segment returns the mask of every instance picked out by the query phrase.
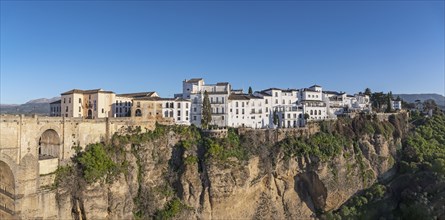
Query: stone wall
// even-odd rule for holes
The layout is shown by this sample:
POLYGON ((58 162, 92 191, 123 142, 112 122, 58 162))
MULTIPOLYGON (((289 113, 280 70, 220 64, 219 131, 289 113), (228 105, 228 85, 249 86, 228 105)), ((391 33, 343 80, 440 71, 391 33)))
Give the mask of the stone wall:
MULTIPOLYGON (((174 121, 163 119, 157 119, 144 120, 132 118, 115 118, 93 119, 34 116, 30 117, 22 115, 0 115, 0 161, 4 162, 11 170, 13 174, 15 189, 13 193, 15 197, 14 208, 16 216, 23 219, 34 218, 57 218, 57 207, 55 204, 55 194, 50 188, 54 179, 54 175, 42 175, 53 173, 57 168, 58 164, 63 164, 67 163, 75 152, 72 146, 79 146, 83 149, 89 144, 99 142, 107 142, 115 132, 125 131, 129 127, 133 127, 140 126, 143 131, 154 129, 156 122, 163 124, 172 124, 174 121), (58 157, 54 158, 39 158, 39 142, 42 146, 49 143, 51 152, 58 152, 58 157), (53 133, 48 141, 42 141, 42 134, 49 130, 53 133)), ((42 153, 47 151, 41 150, 42 153)))

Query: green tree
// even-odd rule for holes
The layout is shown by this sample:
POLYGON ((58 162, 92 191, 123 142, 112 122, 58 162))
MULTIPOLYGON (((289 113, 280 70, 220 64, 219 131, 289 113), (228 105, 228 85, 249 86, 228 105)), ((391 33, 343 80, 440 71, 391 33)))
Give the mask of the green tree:
POLYGON ((392 111, 392 107, 391 102, 392 98, 392 94, 390 91, 387 95, 387 105, 386 112, 389 113, 392 111))
POLYGON ((205 91, 204 94, 204 98, 202 106, 202 118, 201 123, 203 128, 208 128, 208 126, 211 122, 212 119, 211 106, 209 98, 207 91, 205 91))
POLYGON ((253 93, 252 87, 249 86, 248 93, 250 95, 254 94, 253 93))
POLYGON ((276 125, 278 124, 279 119, 278 114, 276 108, 273 113, 273 124, 276 125))
POLYGON ((371 96, 372 93, 370 88, 366 88, 364 92, 365 95, 371 96))

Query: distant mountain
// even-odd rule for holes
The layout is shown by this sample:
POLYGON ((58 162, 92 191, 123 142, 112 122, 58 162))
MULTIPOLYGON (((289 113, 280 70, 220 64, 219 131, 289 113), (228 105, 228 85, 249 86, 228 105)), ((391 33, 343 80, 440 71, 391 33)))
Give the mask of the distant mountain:
POLYGON ((48 98, 43 98, 32 100, 29 101, 24 104, 0 104, 0 114, 32 114, 45 115, 49 115, 50 113, 50 107, 49 103, 56 101, 60 99, 60 97, 53 97, 55 98, 46 99, 48 98))
POLYGON ((60 100, 60 97, 54 97, 50 99, 45 98, 35 99, 36 100, 31 100, 25 103, 26 104, 33 104, 46 103, 50 103, 55 101, 60 100))
POLYGON ((419 100, 423 102, 424 101, 430 99, 434 100, 436 103, 437 104, 441 106, 445 106, 445 97, 439 94, 394 94, 393 97, 397 97, 398 96, 405 101, 411 103, 415 102, 415 100, 419 100))

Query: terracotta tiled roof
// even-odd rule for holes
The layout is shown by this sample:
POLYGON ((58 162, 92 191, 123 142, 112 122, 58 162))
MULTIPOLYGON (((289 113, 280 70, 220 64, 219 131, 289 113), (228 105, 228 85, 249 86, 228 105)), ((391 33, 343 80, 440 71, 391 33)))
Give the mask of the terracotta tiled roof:
POLYGON ((61 94, 62 95, 66 95, 75 93, 86 94, 103 93, 114 93, 111 91, 105 91, 101 89, 86 90, 74 89, 69 91, 68 91, 61 94))
POLYGON ((118 94, 117 96, 129 97, 132 98, 149 97, 157 97, 157 96, 156 92, 152 91, 150 92, 142 92, 134 93, 118 94))

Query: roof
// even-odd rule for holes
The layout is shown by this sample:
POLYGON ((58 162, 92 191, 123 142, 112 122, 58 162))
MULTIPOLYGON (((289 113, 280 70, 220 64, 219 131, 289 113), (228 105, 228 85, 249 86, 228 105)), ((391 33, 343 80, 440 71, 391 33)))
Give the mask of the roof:
POLYGON ((143 92, 133 93, 119 94, 116 96, 121 96, 134 98, 145 97, 155 97, 157 96, 156 92, 152 91, 150 92, 143 92))
POLYGON ((319 92, 314 89, 311 89, 314 87, 309 87, 311 88, 304 88, 300 91, 306 91, 315 92, 319 92))
POLYGON ((189 101, 191 100, 180 98, 169 98, 153 97, 138 97, 133 99, 136 101, 142 101, 140 100, 145 101, 189 101))
POLYGON ((263 91, 259 91, 261 92, 257 92, 263 96, 272 96, 272 95, 263 91))
POLYGON ((49 103, 51 104, 61 104, 61 100, 60 99, 59 100, 49 103))
POLYGON ((230 83, 226 82, 220 82, 216 83, 216 85, 227 85, 230 83))
POLYGON ((286 92, 294 92, 295 90, 295 92, 299 90, 295 89, 289 89, 289 88, 281 91, 286 92))
POLYGON ((231 94, 228 99, 231 100, 250 100, 249 95, 243 94, 231 94))
POLYGON ((327 94, 342 95, 346 93, 344 92, 330 91, 323 91, 322 93, 327 94))
POLYGON ((275 90, 281 90, 283 89, 275 88, 267 88, 269 89, 262 90, 262 92, 266 91, 275 90))
POLYGON ((103 93, 114 93, 111 91, 105 91, 102 89, 85 90, 75 89, 68 91, 61 94, 62 95, 74 94, 75 93, 86 94, 103 93))
POLYGON ((247 96, 251 99, 262 99, 262 97, 256 96, 252 94, 250 94, 247 96))
POLYGON ((322 87, 319 85, 315 84, 310 87, 311 88, 318 87, 322 87))
POLYGON ((200 78, 191 78, 193 79, 185 80, 185 82, 190 83, 196 83, 204 79, 200 78))

